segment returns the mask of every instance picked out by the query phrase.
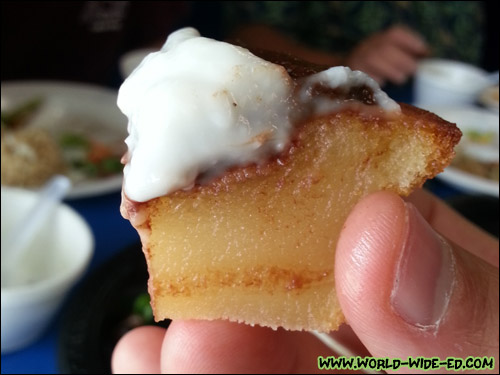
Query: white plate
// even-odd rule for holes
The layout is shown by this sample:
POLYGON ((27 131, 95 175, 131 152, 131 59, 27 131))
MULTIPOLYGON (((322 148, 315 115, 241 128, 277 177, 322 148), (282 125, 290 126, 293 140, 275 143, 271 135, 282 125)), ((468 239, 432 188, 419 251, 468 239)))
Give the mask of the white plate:
MULTIPOLYGON (((127 119, 116 106, 117 91, 102 87, 80 83, 49 81, 1 82, 1 104, 2 110, 7 110, 36 97, 43 98, 43 104, 35 118, 30 122, 30 126, 41 127, 49 129, 58 128, 63 126, 67 127, 70 121, 73 129, 80 127, 86 127, 88 133, 90 128, 92 137, 104 143, 123 143, 127 135, 127 119)), ((122 184, 123 174, 119 174, 104 178, 83 180, 75 184, 66 198, 80 198, 94 196, 119 190, 122 184)))
MULTIPOLYGON (((471 107, 435 107, 437 108, 428 107, 427 109, 448 121, 455 123, 464 132, 472 130, 476 130, 480 132, 496 132, 496 152, 498 155, 499 115, 488 110, 471 107)), ((499 183, 461 170, 453 166, 449 166, 440 174, 436 177, 464 191, 474 194, 484 194, 499 197, 499 183)))

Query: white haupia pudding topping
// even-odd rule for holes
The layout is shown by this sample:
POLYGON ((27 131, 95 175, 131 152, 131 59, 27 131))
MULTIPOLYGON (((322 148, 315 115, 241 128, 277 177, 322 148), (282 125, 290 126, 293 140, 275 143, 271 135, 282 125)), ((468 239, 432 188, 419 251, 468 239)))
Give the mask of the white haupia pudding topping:
POLYGON ((312 100, 311 87, 320 84, 329 88, 365 85, 373 91, 373 97, 379 106, 387 110, 399 110, 399 106, 389 98, 370 77, 360 72, 352 72, 349 68, 337 67, 310 76, 300 82, 299 89, 284 67, 271 63, 256 56, 244 48, 202 37, 194 28, 184 28, 171 34, 160 51, 149 54, 120 87, 117 104, 129 120, 128 129, 129 135, 125 141, 128 147, 127 162, 124 169, 124 191, 127 197, 133 201, 142 202, 182 189, 190 188, 201 173, 216 175, 231 166, 260 162, 281 151, 287 146, 293 126, 292 118, 297 118, 299 109, 307 104, 314 114, 323 114, 338 107, 339 103, 332 99, 312 100))

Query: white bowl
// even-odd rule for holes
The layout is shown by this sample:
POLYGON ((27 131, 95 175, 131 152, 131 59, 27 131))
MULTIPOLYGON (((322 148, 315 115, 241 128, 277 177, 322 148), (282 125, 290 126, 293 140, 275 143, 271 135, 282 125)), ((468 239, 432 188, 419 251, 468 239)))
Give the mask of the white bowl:
POLYGON ((414 104, 421 107, 426 108, 429 106, 444 105, 454 105, 458 106, 462 105, 473 104, 477 99, 481 91, 491 85, 487 72, 475 66, 456 61, 440 59, 425 59, 419 65, 415 76, 414 91, 414 104))
MULTIPOLYGON (((88 225, 81 216, 68 206, 64 204, 58 204, 52 216, 43 226, 40 231, 35 237, 18 272, 26 271, 32 279, 24 283, 6 287, 2 285, 1 294, 1 354, 23 348, 33 342, 42 335, 61 305, 66 295, 82 275, 89 263, 94 250, 94 241, 92 233, 88 225)), ((37 198, 37 193, 31 191, 1 186, 1 234, 2 238, 9 232, 34 204, 37 198)), ((2 258, 5 251, 2 247, 2 258)))

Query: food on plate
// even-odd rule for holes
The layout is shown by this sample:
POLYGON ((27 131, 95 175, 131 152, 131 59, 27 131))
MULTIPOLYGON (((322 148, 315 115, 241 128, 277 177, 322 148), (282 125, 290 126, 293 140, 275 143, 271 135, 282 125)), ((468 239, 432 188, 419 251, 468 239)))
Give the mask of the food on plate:
POLYGON ((31 126, 31 120, 44 103, 43 98, 36 97, 27 100, 10 110, 2 111, 2 135, 1 139, 2 173, 2 184, 34 188, 42 185, 53 175, 62 173, 68 175, 74 183, 91 179, 105 177, 122 172, 122 167, 120 161, 123 151, 121 145, 117 146, 96 140, 94 136, 80 129, 72 129, 74 124, 71 120, 60 126, 31 126))
POLYGON ((12 109, 8 111, 1 111, 1 120, 2 128, 7 127, 12 129, 23 125, 36 111, 43 104, 43 99, 39 97, 36 97, 24 102, 12 109))
POLYGON ((122 166, 120 162, 121 157, 118 153, 122 148, 115 149, 110 145, 96 140, 87 135, 79 133, 65 131, 58 136, 59 145, 66 163, 69 167, 68 175, 75 181, 83 180, 87 179, 105 177, 118 173, 122 171, 122 166))
POLYGON ((344 320, 336 295, 333 275, 337 239, 345 219, 356 202, 371 192, 387 190, 406 195, 440 172, 450 163, 461 134, 457 127, 428 112, 392 101, 373 80, 363 73, 339 66, 325 70, 286 56, 267 54, 265 60, 240 47, 200 37, 196 30, 187 27, 170 35, 161 51, 149 55, 127 79, 119 90, 118 105, 129 119, 128 151, 123 160, 125 164, 121 211, 140 234, 150 276, 148 286, 155 319, 223 319, 284 329, 329 331, 337 328, 344 320))
POLYGON ((479 102, 483 105, 489 108, 498 112, 499 108, 499 87, 500 86, 496 85, 495 86, 489 87, 482 92, 479 98, 479 102))
POLYGON ((56 142, 48 132, 42 129, 23 129, 16 131, 9 131, 2 129, 1 140, 1 184, 26 187, 37 187, 42 185, 55 174, 63 173, 67 170, 59 148, 56 142))
POLYGON ((464 132, 464 136, 456 151, 456 156, 452 162, 453 166, 461 170, 483 178, 499 182, 499 159, 498 136, 498 132, 470 130, 464 132))

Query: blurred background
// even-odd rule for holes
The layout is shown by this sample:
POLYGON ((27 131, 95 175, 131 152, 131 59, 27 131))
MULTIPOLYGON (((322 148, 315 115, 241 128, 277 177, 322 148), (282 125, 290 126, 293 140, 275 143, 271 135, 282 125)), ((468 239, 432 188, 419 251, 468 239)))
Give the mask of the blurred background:
MULTIPOLYGON (((116 106, 117 91, 123 81, 147 54, 160 48, 173 30, 192 25, 204 36, 233 42, 253 50, 266 49, 291 54, 324 66, 344 65, 367 72, 396 100, 429 109, 458 125, 464 133, 455 162, 435 179, 424 186, 483 228, 498 237, 498 16, 492 2, 473 1, 457 2, 411 2, 309 1, 305 2, 125 1, 2 1, 1 9, 2 202, 12 188, 38 192, 55 175, 67 175, 72 185, 62 199, 66 205, 88 225, 93 242, 90 260, 47 321, 47 327, 29 342, 11 350, 2 333, 2 373, 105 373, 110 371, 109 360, 113 346, 121 335, 134 326, 153 323, 146 288, 147 273, 137 232, 120 215, 122 173, 120 159, 126 150, 123 141, 127 134, 127 121, 116 106)), ((4 298, 19 298, 2 280, 2 332, 4 328, 4 298)), ((2 239, 15 224, 4 228, 4 218, 13 216, 2 210, 2 239)), ((57 270, 52 270, 41 279, 53 277, 57 270)), ((4 244, 2 240, 2 262, 4 258, 4 244)))
POLYGON ((334 55, 346 55, 362 41, 374 34, 396 25, 403 25, 419 33, 429 45, 431 55, 471 63, 490 71, 498 71, 498 27, 491 2, 456 2, 339 2, 239 2, 235 4, 208 1, 198 2, 125 1, 51 2, 6 1, 2 3, 2 80, 51 79, 91 82, 116 88, 120 84, 119 59, 128 51, 141 48, 161 46, 170 32, 184 26, 195 26, 205 36, 217 39, 233 38, 239 35, 245 44, 265 44, 266 40, 250 41, 251 37, 245 37, 243 30, 256 25, 265 26, 311 49, 334 55))

